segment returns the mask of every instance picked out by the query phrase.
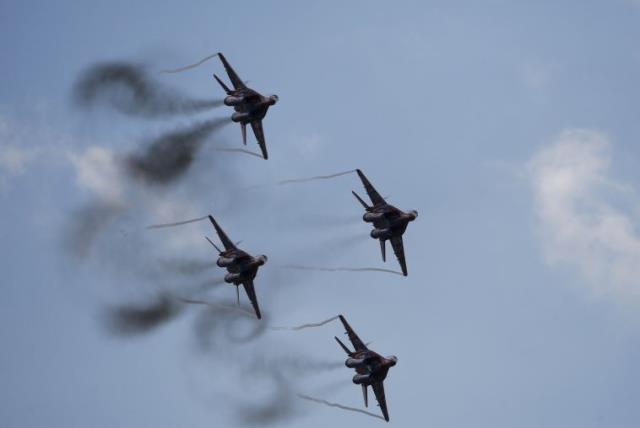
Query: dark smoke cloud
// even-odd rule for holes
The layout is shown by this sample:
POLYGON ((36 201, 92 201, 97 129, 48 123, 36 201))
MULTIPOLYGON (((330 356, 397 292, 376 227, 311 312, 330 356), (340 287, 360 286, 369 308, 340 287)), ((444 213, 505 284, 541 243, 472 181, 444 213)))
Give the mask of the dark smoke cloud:
POLYGON ((222 99, 202 100, 191 99, 168 88, 162 86, 152 80, 145 72, 142 66, 121 62, 97 64, 91 67, 80 76, 73 89, 73 99, 80 108, 90 108, 96 105, 105 105, 125 114, 149 118, 164 117, 169 115, 195 113, 205 111, 223 105, 222 99))
POLYGON ((159 296, 157 300, 148 305, 142 306, 134 306, 134 305, 115 307, 106 310, 105 315, 106 326, 112 333, 125 336, 147 333, 161 325, 173 319, 181 312, 182 308, 178 301, 167 296, 159 296))
POLYGON ((211 261, 192 259, 165 259, 157 261, 163 271, 176 273, 187 276, 198 275, 211 269, 217 266, 211 261))
POLYGON ((280 371, 274 369, 262 373, 269 376, 273 381, 274 385, 274 389, 269 396, 269 400, 265 403, 250 402, 237 407, 237 416, 240 423, 246 426, 262 426, 266 425, 281 424, 285 420, 291 419, 295 414, 296 407, 293 399, 294 395, 290 384, 280 371))
POLYGON ((204 140, 215 131, 230 122, 225 118, 217 118, 195 125, 188 129, 176 131, 163 135, 152 142, 143 153, 130 156, 126 163, 127 170, 132 177, 136 177, 147 183, 165 185, 175 180, 183 175, 192 163, 204 140))
POLYGON ((229 343, 237 345, 247 343, 255 340, 262 336, 267 328, 267 322, 263 316, 263 320, 257 320, 254 314, 237 306, 233 306, 229 304, 220 304, 195 300, 183 300, 188 303, 205 305, 208 307, 199 313, 195 322, 195 330, 197 342, 200 350, 204 352, 213 350, 216 343, 223 339, 225 343, 229 343))
POLYGON ((123 207, 107 202, 96 202, 87 205, 79 209, 71 215, 71 220, 64 235, 65 245, 68 251, 73 255, 80 258, 86 257, 89 253, 92 245, 101 230, 113 220, 122 212, 123 207))

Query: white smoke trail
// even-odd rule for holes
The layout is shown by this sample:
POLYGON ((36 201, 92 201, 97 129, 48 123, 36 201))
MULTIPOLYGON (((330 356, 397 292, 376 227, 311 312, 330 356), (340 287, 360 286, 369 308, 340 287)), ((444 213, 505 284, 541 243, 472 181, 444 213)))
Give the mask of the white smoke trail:
POLYGON ((353 272, 379 272, 390 273, 403 276, 402 272, 397 271, 388 269, 380 268, 372 268, 370 267, 360 268, 338 267, 334 268, 318 267, 295 265, 286 265, 281 267, 285 269, 304 270, 320 271, 331 272, 346 271, 353 272))
POLYGON ((276 327, 270 327, 270 330, 287 330, 296 331, 308 328, 310 328, 322 326, 339 318, 339 316, 335 316, 326 320, 316 323, 309 323, 297 326, 291 327, 278 326, 276 327))
POLYGON ((166 74, 172 74, 177 73, 198 67, 199 66, 210 59, 215 57, 219 55, 216 53, 208 56, 202 59, 196 63, 178 68, 174 69, 170 69, 162 70, 161 73, 166 74))
POLYGON ((357 170, 350 170, 328 175, 324 175, 305 178, 292 179, 288 179, 280 181, 275 184, 280 185, 295 183, 299 183, 317 180, 329 179, 348 174, 355 172, 357 170))
POLYGON ((325 400, 316 398, 302 394, 297 394, 298 397, 302 399, 322 404, 326 405, 330 407, 334 407, 350 411, 361 413, 372 417, 377 418, 384 420, 385 419, 381 416, 361 409, 345 406, 337 403, 333 403, 325 400))
POLYGON ((156 229, 161 228, 172 227, 187 224, 196 222, 208 219, 208 215, 203 217, 198 218, 177 222, 173 223, 161 224, 151 225, 146 227, 146 229, 156 229))

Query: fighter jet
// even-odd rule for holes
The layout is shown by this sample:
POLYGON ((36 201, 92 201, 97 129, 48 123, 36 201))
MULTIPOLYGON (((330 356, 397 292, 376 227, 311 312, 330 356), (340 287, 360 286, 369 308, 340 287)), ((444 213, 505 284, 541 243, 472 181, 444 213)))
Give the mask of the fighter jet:
POLYGON ((407 276, 407 271, 402 236, 406 230, 408 223, 416 219, 418 215, 417 210, 412 210, 406 213, 391 205, 385 201, 371 184, 361 170, 356 170, 360 178, 371 201, 372 206, 370 206, 352 190, 353 194, 366 210, 362 220, 369 223, 373 223, 374 228, 370 234, 371 237, 380 241, 382 260, 386 262, 385 245, 386 240, 390 240, 394 252, 401 267, 403 275, 407 276))
POLYGON ((264 265, 267 260, 267 256, 263 255, 256 257, 252 256, 240 249, 231 241, 212 216, 208 216, 218 236, 224 247, 224 251, 219 248, 207 237, 206 238, 219 253, 219 257, 216 263, 219 267, 226 268, 228 272, 224 278, 225 282, 236 286, 238 302, 239 304, 239 285, 243 285, 246 293, 251 302, 258 319, 261 319, 261 314, 256 295, 253 282, 260 266, 264 265))
POLYGON ((222 62, 230 80, 233 86, 233 89, 228 88, 225 84, 215 73, 214 77, 224 90, 227 95, 224 101, 225 105, 234 107, 235 112, 231 116, 232 121, 240 123, 242 134, 243 142, 246 146, 246 125, 250 124, 261 151, 264 159, 268 159, 268 155, 266 145, 262 124, 262 120, 265 116, 269 107, 275 104, 278 100, 277 95, 264 96, 249 87, 242 81, 221 52, 217 54, 222 62))
POLYGON ((343 325, 350 340, 356 351, 350 351, 337 337, 333 337, 348 355, 345 365, 356 370, 356 374, 353 378, 353 384, 361 384, 365 406, 368 407, 368 400, 367 387, 371 385, 385 420, 389 422, 389 417, 387 408, 383 382, 386 378, 390 368, 396 365, 397 361, 397 357, 393 356, 384 357, 373 351, 369 350, 347 322, 343 315, 338 315, 343 325))

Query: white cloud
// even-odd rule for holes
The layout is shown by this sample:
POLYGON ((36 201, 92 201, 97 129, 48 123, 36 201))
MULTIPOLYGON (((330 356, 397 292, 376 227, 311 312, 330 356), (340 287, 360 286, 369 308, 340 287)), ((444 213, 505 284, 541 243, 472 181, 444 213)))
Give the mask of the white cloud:
POLYGON ((79 187, 90 191, 96 194, 102 200, 113 203, 121 203, 123 198, 124 186, 122 179, 124 173, 116 156, 112 151, 101 147, 93 146, 80 153, 76 153, 70 152, 66 155, 74 167, 76 172, 76 180, 79 187))
POLYGON ((628 213, 612 204, 610 196, 630 196, 629 187, 613 180, 609 175, 611 145, 606 135, 592 130, 575 129, 562 132, 553 143, 536 154, 528 164, 536 211, 546 260, 550 265, 569 266, 577 270, 587 281, 598 295, 607 294, 623 298, 640 295, 640 238, 635 230, 635 220, 631 209, 628 213))

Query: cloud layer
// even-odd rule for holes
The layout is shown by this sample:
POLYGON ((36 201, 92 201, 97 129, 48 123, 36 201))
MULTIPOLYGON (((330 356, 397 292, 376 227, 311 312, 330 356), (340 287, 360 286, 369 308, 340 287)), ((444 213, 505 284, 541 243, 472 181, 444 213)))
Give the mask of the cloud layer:
POLYGON ((623 208, 635 202, 629 199, 631 189, 610 177, 611 145, 606 135, 592 130, 573 129, 563 131, 552 144, 539 151, 530 161, 528 165, 536 212, 546 261, 553 266, 569 266, 580 273, 598 295, 612 295, 621 299, 640 296, 640 238, 636 232, 632 210, 623 208), (620 198, 626 199, 627 205, 617 203, 620 198))

